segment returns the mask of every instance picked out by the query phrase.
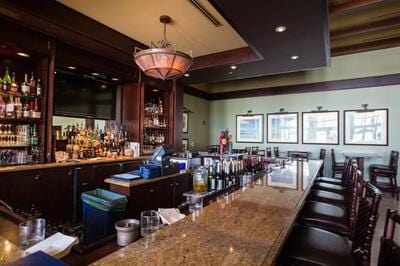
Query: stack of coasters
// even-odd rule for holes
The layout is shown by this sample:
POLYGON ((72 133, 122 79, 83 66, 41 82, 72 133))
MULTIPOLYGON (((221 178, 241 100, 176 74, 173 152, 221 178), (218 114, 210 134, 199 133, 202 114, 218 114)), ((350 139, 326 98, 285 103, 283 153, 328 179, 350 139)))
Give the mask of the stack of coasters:
POLYGON ((156 165, 149 164, 145 164, 140 167, 140 176, 146 179, 151 178, 157 177, 161 175, 161 167, 156 165))

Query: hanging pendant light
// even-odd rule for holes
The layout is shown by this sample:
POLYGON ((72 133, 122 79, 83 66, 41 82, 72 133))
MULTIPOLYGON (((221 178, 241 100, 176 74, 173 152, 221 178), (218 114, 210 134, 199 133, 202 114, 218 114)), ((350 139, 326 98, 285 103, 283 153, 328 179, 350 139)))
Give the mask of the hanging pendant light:
POLYGON ((151 42, 151 48, 145 50, 135 47, 134 58, 135 62, 146 75, 155 78, 165 80, 181 76, 187 72, 193 62, 192 54, 179 51, 173 48, 170 42, 166 38, 166 24, 171 23, 171 18, 164 15, 160 17, 160 22, 164 23, 164 39, 158 42, 158 46, 151 42))

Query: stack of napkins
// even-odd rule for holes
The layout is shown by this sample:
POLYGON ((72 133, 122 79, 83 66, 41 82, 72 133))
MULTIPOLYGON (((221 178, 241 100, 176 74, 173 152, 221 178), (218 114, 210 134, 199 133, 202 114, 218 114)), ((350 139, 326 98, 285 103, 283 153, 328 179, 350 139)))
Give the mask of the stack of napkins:
POLYGON ((128 173, 121 173, 123 174, 118 174, 112 175, 112 177, 110 178, 120 181, 124 181, 128 182, 133 180, 141 178, 141 176, 139 175, 135 175, 128 173))
POLYGON ((184 214, 180 213, 179 209, 172 208, 168 208, 164 209, 159 208, 158 210, 163 223, 169 225, 174 223, 184 218, 185 216, 184 214))
POLYGON ((59 233, 54 234, 46 239, 40 242, 26 250, 25 253, 27 255, 34 253, 38 251, 41 251, 49 255, 58 259, 63 257, 67 255, 70 251, 72 247, 79 242, 78 238, 69 236, 63 234, 58 232, 59 233))

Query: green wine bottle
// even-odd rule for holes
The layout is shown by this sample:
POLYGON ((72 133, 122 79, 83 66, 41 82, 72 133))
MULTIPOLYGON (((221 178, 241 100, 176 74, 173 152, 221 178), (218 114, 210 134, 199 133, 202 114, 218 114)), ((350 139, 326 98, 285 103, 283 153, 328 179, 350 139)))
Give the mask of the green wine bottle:
POLYGON ((3 85, 3 91, 10 91, 11 83, 11 77, 9 73, 9 69, 10 68, 6 67, 6 71, 4 76, 3 79, 2 83, 3 85))

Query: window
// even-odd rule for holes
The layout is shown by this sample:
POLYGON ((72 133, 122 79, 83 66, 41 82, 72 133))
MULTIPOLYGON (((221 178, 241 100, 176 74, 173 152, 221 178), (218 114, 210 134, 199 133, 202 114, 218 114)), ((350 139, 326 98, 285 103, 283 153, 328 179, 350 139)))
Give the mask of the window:
POLYGON ((344 144, 351 145, 388 145, 388 109, 376 109, 374 110, 358 110, 344 111, 345 125, 344 136, 344 144))
POLYGON ((339 144, 339 111, 325 111, 323 112, 303 112, 302 115, 302 140, 303 144, 339 144))
POLYGON ((298 113, 275 113, 271 114, 267 114, 267 133, 268 137, 267 142, 270 143, 298 143, 298 113))

